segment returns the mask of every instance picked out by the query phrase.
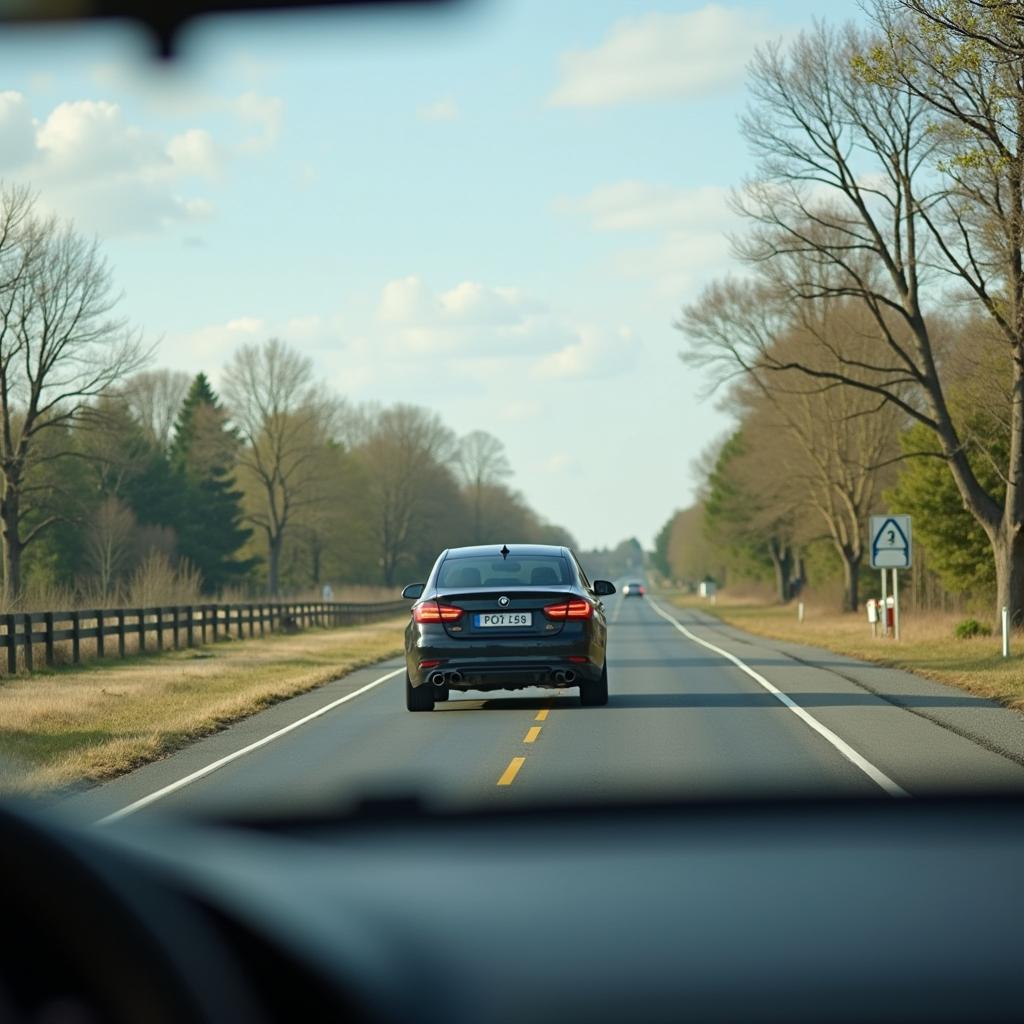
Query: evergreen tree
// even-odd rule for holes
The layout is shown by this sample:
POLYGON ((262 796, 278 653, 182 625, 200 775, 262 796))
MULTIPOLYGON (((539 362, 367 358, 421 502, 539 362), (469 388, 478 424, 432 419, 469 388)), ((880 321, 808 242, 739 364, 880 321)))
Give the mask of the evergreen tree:
MULTIPOLYGON (((902 449, 909 457, 903 462, 897 484, 884 495, 889 509, 913 516, 914 539, 927 553, 929 568, 934 569, 945 587, 954 592, 989 597, 994 591, 996 581, 989 541, 983 529, 965 507, 956 485, 930 431, 922 425, 913 425, 901 438, 902 449), (934 452, 936 457, 927 457, 927 452, 934 452)), ((997 498, 1005 488, 995 467, 997 463, 980 452, 972 451, 970 456, 974 472, 997 498)), ((1008 446, 1010 432, 1002 431, 1002 436, 993 437, 991 446, 997 450, 1008 446)))
POLYGON ((178 551, 201 572, 205 590, 214 592, 229 584, 240 582, 252 569, 255 560, 239 560, 235 556, 252 532, 242 525, 242 492, 234 487, 233 470, 238 441, 226 423, 227 417, 205 374, 199 372, 191 386, 177 418, 169 457, 173 478, 180 488, 184 501, 178 524, 178 551))

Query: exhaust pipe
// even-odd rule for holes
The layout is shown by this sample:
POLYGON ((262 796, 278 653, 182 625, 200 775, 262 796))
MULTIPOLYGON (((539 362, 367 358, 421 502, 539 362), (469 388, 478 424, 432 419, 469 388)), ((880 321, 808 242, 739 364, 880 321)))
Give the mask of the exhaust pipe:
POLYGON ((445 685, 445 675, 441 672, 434 672, 429 677, 429 682, 435 686, 442 687, 445 685))
POLYGON ((568 670, 563 673, 564 680, 567 684, 571 684, 575 681, 576 675, 575 671, 571 670, 568 670))
POLYGON ((566 678, 567 674, 565 671, 559 670, 554 673, 554 678, 556 683, 561 684, 565 684, 567 680, 566 678))
POLYGON ((450 684, 458 684, 462 683, 463 679, 462 673, 457 670, 450 673, 449 680, 450 684))

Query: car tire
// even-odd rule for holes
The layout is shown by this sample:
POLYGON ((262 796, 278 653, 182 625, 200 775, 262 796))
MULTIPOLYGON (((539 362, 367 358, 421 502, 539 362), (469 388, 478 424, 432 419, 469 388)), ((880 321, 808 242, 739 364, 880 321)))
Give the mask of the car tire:
POLYGON ((601 675, 598 680, 580 682, 580 702, 583 707, 593 707, 606 706, 608 702, 608 682, 607 663, 604 664, 601 675))
POLYGON ((407 710, 413 712, 432 711, 434 706, 434 694, 430 685, 426 683, 418 687, 413 687, 407 672, 405 680, 407 710))

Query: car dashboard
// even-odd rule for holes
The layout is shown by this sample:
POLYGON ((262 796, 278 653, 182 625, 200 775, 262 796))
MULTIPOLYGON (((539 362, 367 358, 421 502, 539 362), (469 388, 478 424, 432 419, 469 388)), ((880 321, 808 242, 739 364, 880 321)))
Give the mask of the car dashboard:
MULTIPOLYGON (((154 818, 81 831, 22 810, 8 811, 7 877, 17 913, 25 913, 24 957, 63 965, 83 986, 123 984, 167 1019, 506 1022, 737 1020, 1018 1020, 1018 953, 1024 933, 1020 866, 1024 852, 1024 802, 1004 799, 956 798, 945 800, 606 805, 433 812, 412 801, 369 804, 334 819, 234 823, 154 818), (190 986, 189 1001, 160 1004, 159 971, 190 986), (18 903, 17 892, 48 885, 55 902, 40 913, 18 903), (15 862, 35 844, 58 847, 79 865, 71 874, 46 854, 15 862), (94 884, 97 896, 120 905, 125 913, 102 913, 85 899, 94 884), (62 907, 76 920, 42 928, 62 907), (135 955, 141 964, 112 965, 113 958, 135 955), (85 926, 91 941, 75 943, 72 932, 85 926), (128 919, 139 933, 128 943, 124 925, 128 919)), ((11 1006, 34 1004, 10 959, 0 972, 11 1006)), ((94 995, 95 1019, 126 1017, 109 991, 94 995)))

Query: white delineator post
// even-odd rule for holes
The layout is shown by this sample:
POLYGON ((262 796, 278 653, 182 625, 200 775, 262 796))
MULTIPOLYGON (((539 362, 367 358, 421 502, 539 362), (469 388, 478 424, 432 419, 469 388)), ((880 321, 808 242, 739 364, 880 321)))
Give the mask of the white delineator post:
POLYGON ((899 599, 898 576, 898 570, 892 569, 893 583, 894 613, 894 639, 899 642, 900 636, 900 618, 899 599))
POLYGON ((804 602, 800 601, 798 604, 798 620, 801 624, 804 620, 805 612, 804 602))
POLYGON ((889 633, 887 592, 888 580, 888 571, 882 568, 881 573, 881 599, 882 629, 883 637, 887 637, 889 633))
POLYGON ((1009 609, 1005 605, 1001 610, 1002 649, 1002 658, 1009 658, 1009 609))

